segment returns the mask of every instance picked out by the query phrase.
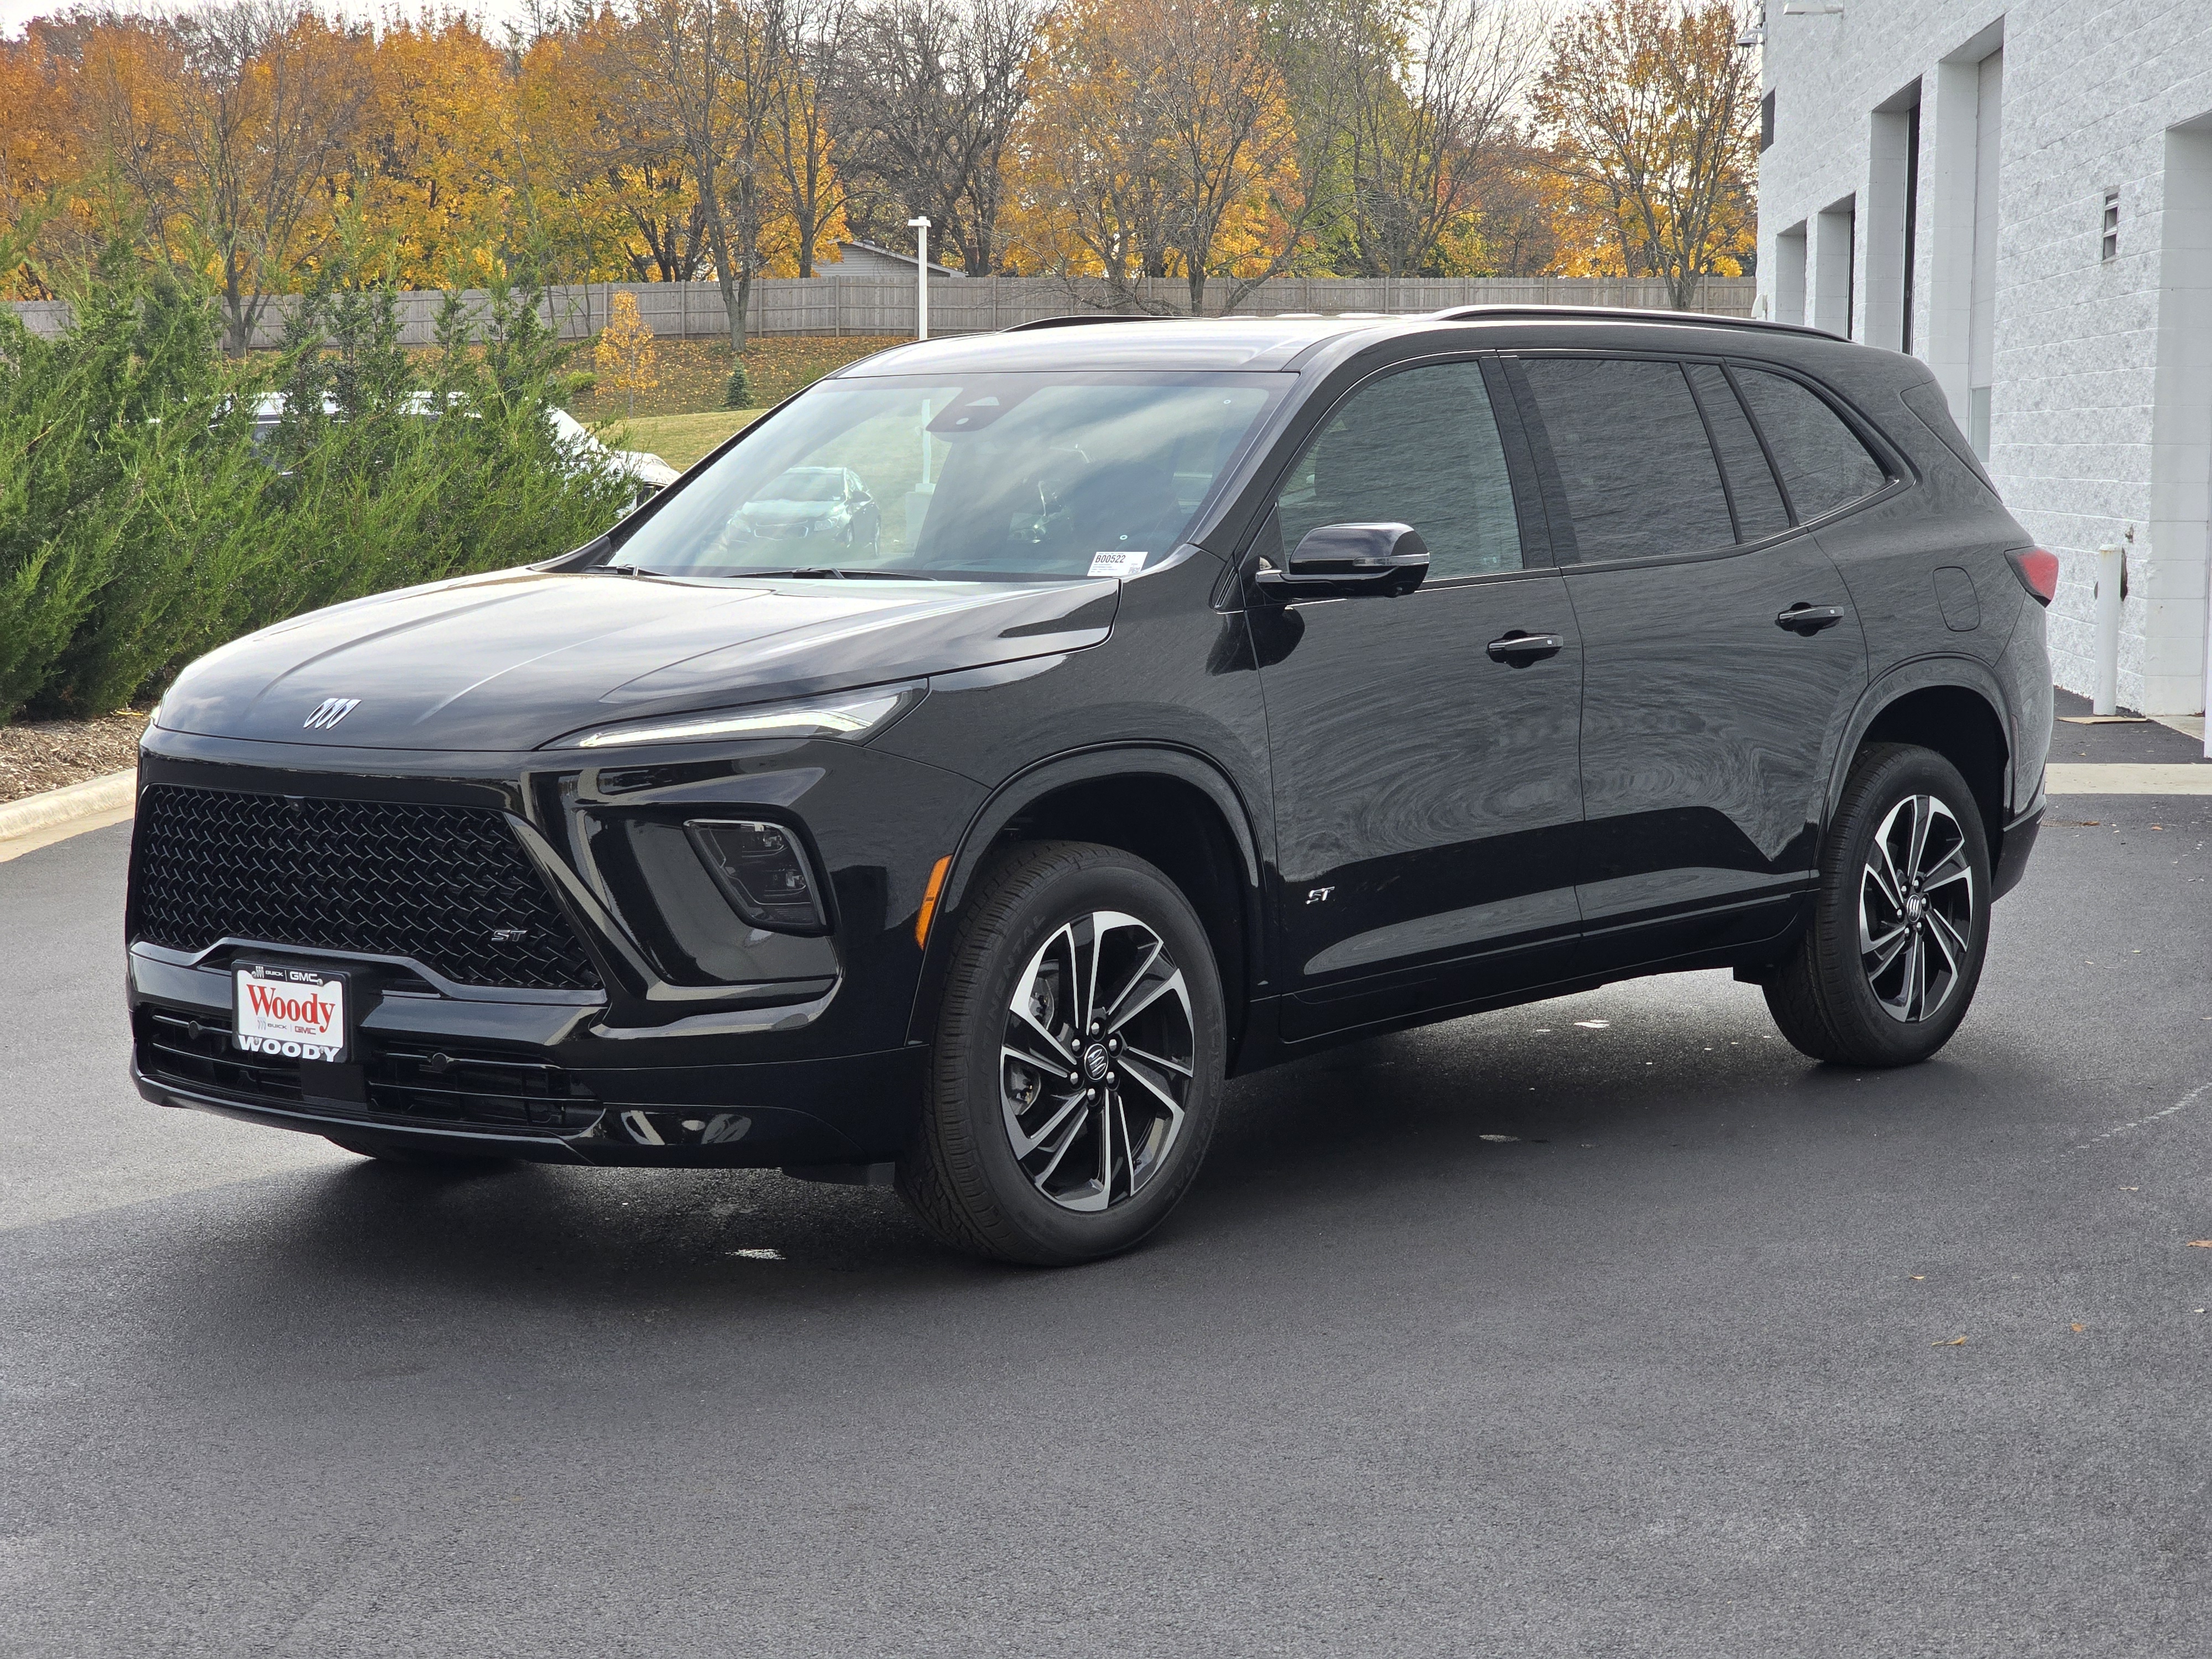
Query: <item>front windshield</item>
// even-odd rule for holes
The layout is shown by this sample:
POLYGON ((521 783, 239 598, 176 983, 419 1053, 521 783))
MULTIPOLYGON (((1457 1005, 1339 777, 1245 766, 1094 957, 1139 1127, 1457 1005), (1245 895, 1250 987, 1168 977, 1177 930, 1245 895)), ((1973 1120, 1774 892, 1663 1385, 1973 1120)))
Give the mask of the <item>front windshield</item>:
POLYGON ((613 565, 670 575, 713 576, 784 570, 992 580, 1134 574, 1175 547, 1220 471, 1286 383, 1279 374, 1105 373, 978 374, 955 378, 864 377, 821 382, 684 488, 624 540, 613 565))

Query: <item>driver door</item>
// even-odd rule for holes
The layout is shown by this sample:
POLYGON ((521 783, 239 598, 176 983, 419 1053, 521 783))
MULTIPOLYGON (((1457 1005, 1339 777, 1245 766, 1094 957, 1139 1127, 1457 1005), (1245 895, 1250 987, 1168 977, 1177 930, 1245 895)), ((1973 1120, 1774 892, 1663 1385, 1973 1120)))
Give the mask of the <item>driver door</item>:
POLYGON ((1261 548, 1279 565, 1308 531, 1338 522, 1404 522, 1418 531, 1431 550, 1430 574, 1413 593, 1277 602, 1254 592, 1247 608, 1266 701, 1274 782, 1279 935, 1286 945, 1281 1030, 1287 1041, 1380 1023, 1568 976, 1579 932, 1575 858, 1583 806, 1578 759, 1582 652, 1565 585, 1537 537, 1523 537, 1500 429, 1480 359, 1410 366, 1363 382, 1322 425, 1281 485, 1261 548))

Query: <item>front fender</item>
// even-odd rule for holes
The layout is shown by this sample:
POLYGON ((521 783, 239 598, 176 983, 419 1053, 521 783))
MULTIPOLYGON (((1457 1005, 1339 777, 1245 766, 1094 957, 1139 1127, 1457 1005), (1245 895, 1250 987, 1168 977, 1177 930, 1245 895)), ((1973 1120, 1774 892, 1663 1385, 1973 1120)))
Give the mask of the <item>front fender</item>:
POLYGON ((1066 752, 1033 764, 1002 783, 977 809, 951 854, 929 932, 909 1030, 910 1041, 929 1042, 958 921, 978 872, 998 837, 1018 816, 1060 788, 1108 778, 1165 777, 1200 790, 1216 807, 1236 848, 1242 871, 1248 985, 1264 980, 1261 862, 1252 812, 1228 775, 1214 762, 1194 751, 1161 744, 1110 744, 1066 752))

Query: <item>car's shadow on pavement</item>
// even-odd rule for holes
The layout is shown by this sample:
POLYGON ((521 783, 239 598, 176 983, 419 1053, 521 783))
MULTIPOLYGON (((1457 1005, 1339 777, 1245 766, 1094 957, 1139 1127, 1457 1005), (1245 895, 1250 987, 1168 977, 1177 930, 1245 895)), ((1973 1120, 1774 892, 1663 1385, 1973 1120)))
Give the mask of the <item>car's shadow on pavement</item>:
POLYGON ((1839 1121, 1864 1114, 1911 1115, 1914 1102, 1942 1096, 1954 1109, 1975 1092, 1968 1068, 1942 1060, 1909 1073, 1864 1074, 1814 1066, 1756 1029, 1755 1006, 1721 1009, 1711 1024, 1665 1035, 1581 1030, 1548 1012, 1545 1036, 1527 1012, 1356 1043, 1233 1085, 1206 1168, 1182 1207, 1152 1240, 1124 1258, 1066 1276, 978 1262, 937 1244, 889 1191, 799 1183, 773 1171, 608 1170, 519 1164, 458 1176, 362 1160, 251 1183, 271 1201, 238 1206, 222 1234, 228 1265, 216 1271, 205 1251, 175 1259, 174 1299, 235 1308, 241 1279, 300 1318, 343 1328, 367 1307, 473 1307, 488 1316, 621 1315, 649 1306, 659 1321, 719 1322, 834 1296, 848 1311, 1025 1285, 1115 1284, 1148 1274, 1202 1274, 1205 1264, 1323 1237, 1350 1250, 1409 1226, 1501 1238, 1528 1207, 1601 1218, 1603 1190, 1650 1179, 1650 1159, 1665 1156, 1693 1169, 1699 1150, 1745 1133, 1826 1139, 1839 1121))

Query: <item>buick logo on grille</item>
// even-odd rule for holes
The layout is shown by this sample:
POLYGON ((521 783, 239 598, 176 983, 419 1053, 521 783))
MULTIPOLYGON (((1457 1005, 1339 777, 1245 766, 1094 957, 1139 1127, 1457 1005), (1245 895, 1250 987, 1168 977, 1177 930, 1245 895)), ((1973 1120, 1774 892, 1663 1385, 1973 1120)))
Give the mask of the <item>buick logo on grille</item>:
POLYGON ((329 729, 335 726, 359 705, 359 699, 330 698, 325 700, 303 722, 303 729, 329 729))

